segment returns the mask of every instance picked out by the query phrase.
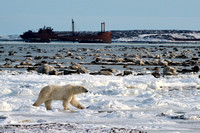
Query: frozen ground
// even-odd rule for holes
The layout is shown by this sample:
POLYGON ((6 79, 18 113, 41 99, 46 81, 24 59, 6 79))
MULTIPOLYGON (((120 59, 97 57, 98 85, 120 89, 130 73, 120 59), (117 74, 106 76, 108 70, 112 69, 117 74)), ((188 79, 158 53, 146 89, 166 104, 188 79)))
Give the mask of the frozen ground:
MULTIPOLYGON (((177 132, 185 133, 190 132, 196 133, 200 131, 200 96, 200 77, 199 79, 200 72, 196 73, 191 73, 182 74, 180 73, 176 76, 170 76, 158 78, 154 78, 151 74, 150 68, 156 66, 140 65, 131 65, 127 68, 122 65, 104 66, 114 68, 118 71, 129 70, 133 72, 133 75, 125 76, 107 76, 97 75, 95 76, 87 74, 77 75, 62 75, 58 76, 42 75, 38 74, 34 71, 29 73, 25 69, 15 68, 14 66, 19 64, 23 61, 27 59, 27 56, 32 57, 31 63, 34 65, 44 60, 50 63, 52 62, 63 63, 62 65, 68 67, 71 62, 79 63, 84 62, 92 62, 98 55, 105 59, 115 57, 124 59, 135 56, 143 61, 164 60, 170 62, 175 62, 174 65, 179 69, 190 69, 195 65, 199 65, 199 44, 167 44, 163 45, 157 44, 129 44, 123 43, 103 44, 76 44, 68 43, 28 44, 21 42, 0 42, 0 66, 8 63, 11 67, 2 67, 0 71, 0 132, 119 132, 133 132, 146 131, 151 133, 160 132, 166 133, 177 132), (62 101, 53 101, 53 111, 47 111, 44 106, 37 107, 31 106, 37 98, 42 87, 52 84, 65 85, 65 84, 82 85, 88 89, 90 93, 78 95, 78 101, 88 109, 80 110, 70 106, 74 111, 64 111, 62 105, 62 101), (35 56, 46 57, 40 60, 35 60, 35 56), (73 58, 67 56, 68 52, 75 54, 73 58), (80 56, 84 58, 80 61, 74 57, 80 56), (56 59, 57 53, 63 56, 56 59), (145 75, 136 76, 138 72, 145 75), (176 62, 180 62, 177 66, 176 62)), ((86 66, 90 72, 101 70, 101 65, 86 66)), ((156 65, 162 69, 163 65, 156 65)))
POLYGON ((22 73, 7 71, 2 71, 0 75, 0 126, 0 132, 7 132, 12 131, 12 124, 19 128, 14 128, 16 132, 29 131, 39 132, 46 131, 51 132, 66 131, 62 125, 69 126, 73 129, 82 129, 73 131, 88 132, 96 132, 96 129, 102 129, 97 132, 104 132, 111 131, 111 128, 118 128, 135 129, 143 131, 152 132, 196 132, 200 131, 200 82, 199 73, 195 74, 188 74, 169 77, 155 78, 151 75, 135 76, 131 75, 122 77, 112 76, 94 76, 86 74, 82 75, 69 75, 57 76, 41 75, 34 73, 22 73), (78 95, 78 101, 88 109, 83 110, 79 110, 70 106, 74 111, 64 111, 62 105, 62 101, 53 101, 53 111, 47 111, 44 106, 37 107, 31 106, 37 98, 41 88, 52 84, 66 85, 64 84, 82 85, 86 87, 90 93, 78 95), (42 128, 38 124, 43 124, 42 128), (54 123, 62 123, 60 125, 54 123), (51 126, 44 127, 49 124, 51 126), (30 129, 35 126, 37 128, 30 129))

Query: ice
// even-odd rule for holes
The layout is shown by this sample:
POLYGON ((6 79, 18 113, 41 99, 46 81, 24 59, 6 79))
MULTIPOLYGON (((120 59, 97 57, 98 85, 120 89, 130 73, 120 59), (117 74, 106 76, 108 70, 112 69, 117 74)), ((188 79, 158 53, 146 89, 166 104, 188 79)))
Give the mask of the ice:
POLYGON ((0 82, 1 86, 0 91, 0 125, 22 123, 29 124, 62 122, 73 123, 99 125, 133 128, 148 131, 156 130, 157 131, 163 130, 168 131, 180 129, 186 131, 194 129, 195 130, 200 130, 200 128, 194 127, 199 124, 200 116, 200 103, 199 105, 200 97, 200 84, 199 73, 196 74, 192 74, 155 78, 151 75, 145 75, 137 76, 131 75, 122 77, 116 76, 103 76, 101 75, 95 76, 87 74, 75 75, 67 75, 53 76, 34 73, 28 73, 14 74, 7 72, 3 72, 0 76, 0 82), (79 110, 69 105, 74 111, 64 111, 62 105, 62 101, 53 101, 52 106, 52 111, 47 111, 44 106, 44 104, 39 107, 31 106, 37 98, 41 88, 47 85, 52 85, 50 84, 66 85, 64 84, 83 85, 90 91, 86 94, 77 95, 77 98, 83 106, 88 107, 84 110, 79 110), (191 123, 196 123, 193 127, 191 123))
POLYGON ((12 111, 12 109, 11 105, 6 102, 3 101, 3 103, 1 100, 0 105, 0 111, 12 111))
MULTIPOLYGON (((124 36, 126 37, 122 37, 115 39, 112 40, 115 42, 158 42, 156 43, 161 42, 166 42, 164 43, 169 42, 167 43, 175 42, 177 42, 172 39, 172 38, 189 39, 194 38, 198 39, 200 38, 200 34, 198 33, 192 33, 194 32, 186 33, 166 33, 162 32, 164 33, 159 33, 155 34, 151 33, 147 34, 141 33, 137 36, 131 36, 129 35, 128 37, 124 36)), ((192 42, 191 40, 190 44, 192 42)), ((184 42, 183 40, 182 42, 184 42)))

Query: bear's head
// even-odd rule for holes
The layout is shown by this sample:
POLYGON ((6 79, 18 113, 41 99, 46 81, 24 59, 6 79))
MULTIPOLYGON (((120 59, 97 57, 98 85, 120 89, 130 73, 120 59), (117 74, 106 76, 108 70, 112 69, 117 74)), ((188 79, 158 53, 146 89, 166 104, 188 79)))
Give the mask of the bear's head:
POLYGON ((85 87, 81 86, 75 86, 75 94, 87 93, 88 91, 85 87))

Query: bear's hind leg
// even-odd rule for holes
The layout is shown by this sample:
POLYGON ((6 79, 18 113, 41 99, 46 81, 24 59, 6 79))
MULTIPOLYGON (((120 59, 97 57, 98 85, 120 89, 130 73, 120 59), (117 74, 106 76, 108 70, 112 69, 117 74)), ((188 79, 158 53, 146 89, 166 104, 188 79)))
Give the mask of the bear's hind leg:
POLYGON ((73 106, 79 109, 85 109, 85 107, 84 107, 76 100, 76 96, 73 96, 72 100, 70 102, 73 106))
POLYGON ((38 107, 45 102, 45 99, 39 99, 32 105, 38 107))
POLYGON ((51 105, 52 100, 47 100, 49 101, 45 101, 45 106, 47 110, 52 110, 51 105))

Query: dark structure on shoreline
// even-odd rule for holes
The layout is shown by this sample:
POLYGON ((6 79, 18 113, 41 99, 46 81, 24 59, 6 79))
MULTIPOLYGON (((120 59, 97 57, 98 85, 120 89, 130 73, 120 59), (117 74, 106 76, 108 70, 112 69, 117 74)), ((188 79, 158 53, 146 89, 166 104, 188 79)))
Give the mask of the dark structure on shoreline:
POLYGON ((40 28, 38 32, 34 32, 30 30, 26 32, 22 35, 19 36, 26 42, 42 42, 59 41, 67 41, 85 43, 111 43, 112 41, 112 33, 107 31, 105 31, 105 22, 101 23, 101 32, 91 32, 87 31, 75 32, 74 29, 74 22, 72 19, 72 31, 62 31, 64 32, 58 31, 52 31, 54 30, 50 27, 45 27, 44 25, 44 28, 40 28))

